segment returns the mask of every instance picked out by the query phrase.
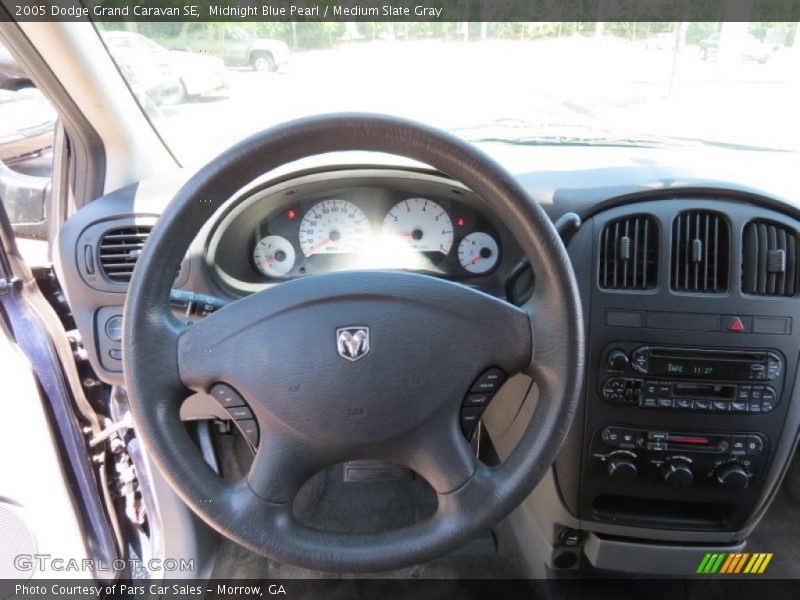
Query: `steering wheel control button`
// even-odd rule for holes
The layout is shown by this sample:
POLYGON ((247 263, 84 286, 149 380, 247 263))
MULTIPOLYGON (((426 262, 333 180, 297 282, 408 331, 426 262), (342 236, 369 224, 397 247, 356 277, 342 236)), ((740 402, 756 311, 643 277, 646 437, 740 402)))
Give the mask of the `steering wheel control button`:
POLYGON ((478 422, 483 411, 483 408, 473 407, 469 407, 461 409, 461 425, 462 431, 467 437, 471 437, 473 431, 478 422))
POLYGON ((235 421, 248 420, 253 419, 254 417, 253 413, 248 407, 244 406, 245 407, 233 407, 226 410, 235 421))
POLYGON ((122 341, 122 315, 115 315, 106 321, 105 328, 105 332, 109 339, 116 342, 122 341))
POLYGON ((504 372, 497 368, 492 368, 481 374, 471 387, 470 391, 474 393, 483 392, 493 393, 497 391, 502 384, 506 377, 504 372))
POLYGON ((464 403, 464 407, 478 407, 485 408, 488 404, 492 397, 492 394, 482 393, 471 393, 466 396, 464 403))
POLYGON ((246 403, 242 397, 232 388, 226 384, 218 383, 213 386, 210 391, 210 395, 224 408, 228 409, 234 407, 246 406, 246 403))
POLYGON ((115 360, 122 360, 122 353, 121 349, 110 349, 108 353, 111 358, 115 360))
POLYGON ((236 422, 236 424, 243 436, 251 446, 256 447, 258 446, 259 438, 259 431, 257 423, 255 419, 251 419, 247 420, 241 420, 236 422))

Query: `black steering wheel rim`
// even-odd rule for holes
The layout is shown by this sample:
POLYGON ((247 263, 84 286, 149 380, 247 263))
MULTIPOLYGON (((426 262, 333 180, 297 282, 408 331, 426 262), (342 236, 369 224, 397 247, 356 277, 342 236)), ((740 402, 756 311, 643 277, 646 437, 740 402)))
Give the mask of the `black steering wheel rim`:
MULTIPOLYGON (((453 136, 407 120, 378 115, 336 114, 298 120, 266 130, 237 144, 204 167, 183 186, 162 215, 140 257, 128 291, 124 313, 123 365, 136 431, 172 487, 203 520, 225 536, 275 560, 328 571, 378 571, 423 562, 459 546, 504 517, 526 497, 554 461, 578 405, 582 386, 584 351, 582 315, 577 285, 566 251, 546 214, 509 173, 482 152, 453 136), (290 503, 265 475, 227 484, 205 464, 180 423, 179 404, 193 390, 208 388, 198 373, 214 369, 202 355, 223 348, 218 330, 225 313, 243 318, 262 309, 264 302, 251 296, 208 318, 210 325, 190 335, 187 328, 170 313, 168 298, 173 279, 191 242, 213 213, 242 187, 264 173, 308 156, 341 151, 371 151, 399 155, 427 164, 464 184, 481 197, 510 229, 532 265, 537 281, 533 296, 524 307, 524 328, 517 309, 505 310, 477 292, 463 293, 463 302, 497 311, 494 321, 476 324, 485 333, 500 325, 515 353, 506 355, 500 345, 485 355, 533 378, 539 389, 539 401, 531 422, 513 452, 499 467, 468 463, 451 427, 442 419, 426 416, 424 422, 436 422, 439 429, 425 429, 422 416, 404 429, 418 450, 414 457, 406 444, 373 438, 354 449, 337 439, 325 440, 329 448, 316 449, 327 460, 346 458, 356 451, 373 451, 376 458, 407 458, 410 464, 432 474, 440 508, 430 520, 399 530, 376 534, 339 534, 310 529, 293 519, 290 503), (453 452, 453 464, 464 469, 460 478, 448 477, 447 464, 436 464, 437 444, 453 452)), ((270 298, 289 307, 308 293, 324 305, 341 288, 340 301, 376 281, 392 290, 377 300, 403 305, 410 285, 430 302, 462 303, 458 284, 431 282, 429 277, 409 274, 358 273, 331 275, 324 285, 281 283, 270 298)), ((293 434, 279 416, 270 432, 276 439, 293 434)), ((269 469, 281 457, 266 450, 255 461, 269 469)), ((462 316, 455 307, 435 314, 444 319, 462 316)), ((313 449, 308 451, 309 465, 323 464, 313 449)), ((447 414, 448 404, 440 411, 431 409, 431 414, 447 414)), ((242 372, 241 386, 248 387, 247 374, 242 372)))

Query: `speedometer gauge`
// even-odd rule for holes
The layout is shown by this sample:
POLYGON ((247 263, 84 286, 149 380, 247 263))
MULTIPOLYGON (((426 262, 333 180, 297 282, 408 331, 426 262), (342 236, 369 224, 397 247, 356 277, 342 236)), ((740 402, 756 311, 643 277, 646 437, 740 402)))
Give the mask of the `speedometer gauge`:
POLYGON ((335 199, 328 199, 320 202, 311 207, 302 220, 299 230, 300 246, 306 257, 319 254, 355 253, 362 249, 369 241, 371 230, 368 219, 361 209, 351 202, 335 199))
POLYGON ((272 277, 282 277, 289 273, 295 262, 295 251, 292 245, 286 238, 275 235, 270 235, 259 241, 256 245, 253 254, 253 260, 258 269, 265 275, 272 277))
POLYGON ((453 241, 453 228, 450 218, 444 209, 437 203, 424 198, 411 198, 398 203, 389 211, 384 220, 383 227, 383 234, 398 236, 405 239, 412 248, 421 252, 440 252, 446 255, 450 252, 453 241))
POLYGON ((464 237, 460 243, 458 249, 458 258, 460 263, 464 269, 471 273, 478 274, 482 274, 488 272, 497 264, 499 257, 499 249, 497 243, 494 238, 487 234, 482 232, 474 232, 464 237))

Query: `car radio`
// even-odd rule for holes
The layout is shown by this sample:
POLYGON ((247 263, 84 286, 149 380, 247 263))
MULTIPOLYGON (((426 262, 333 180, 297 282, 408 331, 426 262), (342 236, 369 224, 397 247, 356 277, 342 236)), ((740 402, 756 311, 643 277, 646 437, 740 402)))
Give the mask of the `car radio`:
POLYGON ((603 354, 600 371, 599 392, 602 398, 611 403, 660 410, 670 410, 739 413, 766 413, 772 411, 780 399, 785 360, 778 351, 757 349, 739 350, 653 346, 631 343, 616 343, 608 346, 603 354))

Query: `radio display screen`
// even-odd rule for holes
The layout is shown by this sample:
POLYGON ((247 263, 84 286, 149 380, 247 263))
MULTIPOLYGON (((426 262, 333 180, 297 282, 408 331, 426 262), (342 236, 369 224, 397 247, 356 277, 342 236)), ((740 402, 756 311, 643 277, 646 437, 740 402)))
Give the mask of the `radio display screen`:
POLYGON ((747 377, 749 371, 748 365, 737 361, 715 360, 689 359, 675 357, 661 356, 654 357, 650 356, 650 372, 655 375, 667 375, 675 377, 727 380, 734 380, 747 377))

